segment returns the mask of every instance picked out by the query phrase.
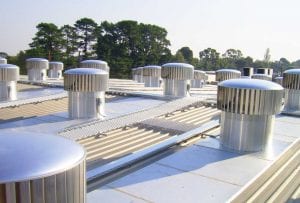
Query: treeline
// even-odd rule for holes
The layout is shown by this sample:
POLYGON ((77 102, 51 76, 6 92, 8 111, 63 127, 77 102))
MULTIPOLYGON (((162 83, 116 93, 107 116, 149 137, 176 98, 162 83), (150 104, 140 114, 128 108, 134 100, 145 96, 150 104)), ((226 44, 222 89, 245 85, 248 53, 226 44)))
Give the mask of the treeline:
POLYGON ((240 50, 230 48, 223 54, 212 48, 205 49, 199 52, 198 56, 194 56, 192 50, 188 47, 183 47, 177 51, 175 55, 171 54, 170 48, 171 43, 167 38, 167 33, 166 29, 155 25, 139 23, 135 21, 126 20, 115 23, 111 23, 106 21, 98 24, 92 19, 86 18, 78 19, 73 25, 66 25, 59 27, 52 23, 41 23, 36 26, 37 31, 30 44, 30 49, 24 51, 20 51, 16 56, 8 56, 2 52, 2 55, 7 58, 9 62, 20 66, 22 74, 26 73, 25 64, 26 58, 35 57, 39 57, 46 58, 51 61, 62 61, 65 65, 66 69, 76 67, 81 60, 90 59, 98 59, 107 61, 111 69, 110 73, 111 77, 125 78, 130 77, 131 68, 152 64, 156 64, 160 65, 169 62, 184 62, 189 63, 202 70, 216 70, 222 68, 239 68, 247 66, 251 66, 256 68, 263 67, 270 67, 275 69, 275 72, 281 72, 290 67, 300 67, 300 60, 290 63, 286 58, 281 58, 277 61, 270 61, 270 49, 267 50, 263 60, 254 60, 250 56, 245 57, 240 50))

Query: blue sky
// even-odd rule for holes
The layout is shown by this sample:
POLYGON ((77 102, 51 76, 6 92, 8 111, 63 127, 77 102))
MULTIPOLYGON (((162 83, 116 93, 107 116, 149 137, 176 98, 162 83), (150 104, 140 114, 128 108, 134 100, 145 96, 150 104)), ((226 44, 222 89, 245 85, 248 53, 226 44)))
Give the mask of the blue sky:
POLYGON ((198 52, 208 47, 217 49, 220 53, 224 53, 227 49, 231 48, 240 49, 245 56, 251 56, 256 59, 262 59, 266 49, 270 47, 271 53, 271 60, 279 60, 280 57, 285 57, 291 61, 300 59, 300 28, 299 24, 300 16, 300 1, 296 0, 174 0, 25 0, 3 0, 0 7, 0 51, 4 51, 10 54, 15 54, 20 50, 27 49, 30 42, 36 31, 35 26, 41 22, 51 22, 59 26, 66 24, 74 24, 75 21, 83 17, 88 17, 93 19, 98 23, 105 20, 112 22, 116 22, 122 20, 135 20, 139 22, 154 24, 161 26, 167 29, 168 33, 168 38, 172 44, 170 48, 174 54, 180 48, 184 46, 189 46, 194 52, 194 56, 198 56, 198 52))

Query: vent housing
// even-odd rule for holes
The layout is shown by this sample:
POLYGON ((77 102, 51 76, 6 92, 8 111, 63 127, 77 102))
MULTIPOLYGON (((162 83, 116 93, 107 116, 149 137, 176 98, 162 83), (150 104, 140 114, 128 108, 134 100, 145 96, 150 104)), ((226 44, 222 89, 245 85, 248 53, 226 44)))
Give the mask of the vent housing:
POLYGON ((241 72, 237 70, 229 69, 221 69, 216 71, 216 81, 220 82, 226 80, 238 78, 242 77, 241 76, 241 72))
POLYGON ((85 60, 80 62, 80 68, 93 68, 103 70, 108 72, 108 74, 110 69, 109 67, 107 63, 107 62, 100 60, 85 60))
POLYGON ((15 100, 17 99, 17 89, 16 85, 18 79, 19 81, 19 67, 14 65, 8 64, 0 64, 0 101, 4 101, 15 100))
POLYGON ((57 203, 62 202, 71 203, 75 202, 80 203, 85 203, 86 188, 85 167, 85 151, 80 145, 68 139, 59 136, 44 134, 23 133, 21 134, 12 134, 0 135, 0 194, 0 203, 23 202, 29 203, 42 202, 46 202, 57 203))
POLYGON ((263 80, 251 79, 230 79, 222 82, 218 84, 217 108, 221 110, 221 144, 226 148, 227 148, 239 151, 259 151, 264 149, 268 146, 272 133, 275 116, 275 114, 279 113, 282 105, 283 87, 275 83, 263 80))
POLYGON ((105 115, 105 92, 108 88, 108 72, 99 69, 89 68, 76 68, 65 71, 64 76, 64 90, 68 91, 69 99, 69 117, 73 119, 86 118, 103 118, 105 115))
POLYGON ((0 57, 0 64, 7 64, 7 59, 0 57))
POLYGON ((191 82, 194 78, 194 68, 192 65, 184 63, 167 63, 162 66, 161 73, 161 77, 163 78, 164 92, 165 97, 166 96, 179 97, 185 97, 190 95, 190 88, 191 82))
POLYGON ((201 88, 205 85, 208 78, 208 77, 205 72, 205 71, 198 70, 194 70, 194 78, 191 82, 191 87, 194 88, 201 88))
POLYGON ((48 60, 41 58, 30 58, 26 60, 26 67, 28 76, 28 80, 31 81, 42 81, 46 79, 46 75, 47 71, 49 68, 49 64, 48 60))
POLYGON ((49 66, 48 77, 51 78, 56 78, 58 79, 62 78, 62 71, 64 67, 64 64, 61 62, 55 61, 51 61, 53 62, 49 62, 49 66))
POLYGON ((143 79, 145 87, 160 87, 161 83, 161 66, 151 65, 147 66, 145 66, 142 73, 143 75, 143 79))
POLYGON ((286 70, 283 74, 283 78, 282 85, 285 89, 285 104, 284 108, 283 113, 298 116, 300 116, 300 69, 289 69, 291 70, 286 70))

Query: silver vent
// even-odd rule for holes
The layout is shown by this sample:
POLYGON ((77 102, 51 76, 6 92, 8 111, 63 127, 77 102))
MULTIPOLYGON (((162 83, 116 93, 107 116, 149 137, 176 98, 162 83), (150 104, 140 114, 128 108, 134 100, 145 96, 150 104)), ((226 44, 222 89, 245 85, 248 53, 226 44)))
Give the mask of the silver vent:
POLYGON ((85 68, 78 68, 65 71, 64 76, 64 89, 69 92, 69 117, 74 119, 81 118, 101 118, 106 115, 104 111, 105 99, 105 92, 108 88, 108 72, 99 69, 85 68))
POLYGON ((191 82, 191 87, 194 88, 201 88, 205 85, 208 78, 207 74, 204 72, 206 71, 194 70, 194 78, 191 82))
POLYGON ((295 115, 299 116, 300 114, 300 69, 292 69, 285 71, 283 74, 283 79, 282 84, 285 89, 285 104, 283 112, 288 114, 295 115))
POLYGON ((217 105, 218 109, 222 110, 221 117, 221 142, 224 147, 240 151, 258 151, 263 149, 268 145, 272 132, 275 114, 280 112, 282 104, 283 87, 275 83, 263 80, 251 79, 233 79, 221 82, 218 86, 217 105))
POLYGON ((241 72, 237 70, 229 69, 221 69, 216 71, 216 81, 220 82, 226 80, 238 78, 242 77, 241 76, 241 72))
POLYGON ((0 101, 15 100, 17 99, 17 92, 16 83, 19 78, 19 67, 14 65, 8 64, 0 64, 0 101))
POLYGON ((190 92, 190 82, 194 77, 194 68, 192 65, 183 63, 168 63, 163 65, 161 71, 161 75, 163 79, 164 89, 164 95, 166 96, 183 97, 188 96, 190 95, 189 90, 190 92))
POLYGON ((161 68, 160 66, 150 65, 149 66, 145 66, 142 73, 143 75, 143 80, 145 84, 145 87, 160 87, 161 79, 161 68))
POLYGON ((42 202, 58 203, 60 202, 71 203, 75 202, 80 203, 85 203, 86 184, 85 171, 85 151, 80 145, 68 139, 58 136, 43 134, 44 135, 36 134, 23 133, 21 134, 14 134, 0 135, 0 203, 23 202, 29 203, 42 202))
POLYGON ((7 64, 7 59, 0 57, 0 64, 7 64))
POLYGON ((51 78, 61 78, 62 76, 62 71, 64 67, 64 64, 62 62, 52 61, 53 62, 49 62, 49 66, 48 77, 51 78))
POLYGON ((100 60, 85 60, 81 62, 80 63, 80 68, 93 68, 103 70, 109 72, 109 68, 110 69, 107 63, 107 62, 100 60))
POLYGON ((254 74, 250 77, 253 79, 258 79, 263 80, 272 81, 272 76, 265 74, 254 74))
POLYGON ((47 69, 49 69, 49 64, 48 60, 40 58, 31 58, 26 60, 26 65, 28 77, 28 80, 33 81, 38 81, 45 80, 46 78, 47 69))

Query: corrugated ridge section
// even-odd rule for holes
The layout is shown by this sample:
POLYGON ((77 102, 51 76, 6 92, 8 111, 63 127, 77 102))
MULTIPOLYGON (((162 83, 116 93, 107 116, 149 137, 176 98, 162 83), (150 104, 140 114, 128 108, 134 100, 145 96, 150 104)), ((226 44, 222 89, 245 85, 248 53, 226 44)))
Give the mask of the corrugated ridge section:
POLYGON ((190 98, 184 98, 172 101, 164 104, 160 104, 159 106, 149 109, 137 112, 131 114, 108 120, 103 120, 105 121, 98 120, 90 122, 80 125, 78 125, 72 128, 68 128, 61 132, 60 133, 61 136, 64 136, 69 138, 75 140, 91 136, 128 125, 143 121, 147 119, 152 118, 181 109, 181 108, 201 102, 202 99, 189 97, 190 98))
POLYGON ((281 105, 282 101, 282 94, 283 94, 282 90, 269 90, 247 89, 233 88, 218 86, 217 104, 217 108, 223 111, 234 113, 242 114, 255 115, 270 115, 275 114, 280 112, 281 105))
POLYGON ((235 203, 244 202, 287 202, 288 200, 299 187, 300 183, 300 139, 298 139, 290 146, 268 167, 259 174, 247 184, 236 194, 230 198, 229 202, 235 203))
POLYGON ((283 77, 282 86, 287 89, 291 89, 300 90, 300 74, 284 73, 283 72, 283 77))

